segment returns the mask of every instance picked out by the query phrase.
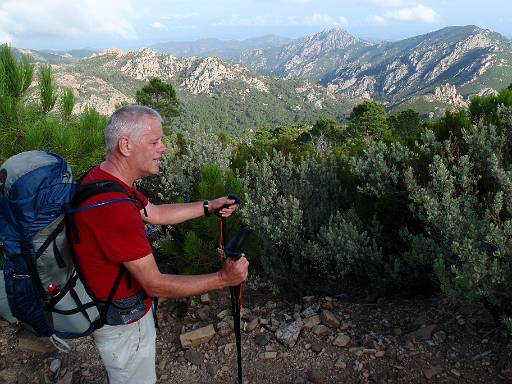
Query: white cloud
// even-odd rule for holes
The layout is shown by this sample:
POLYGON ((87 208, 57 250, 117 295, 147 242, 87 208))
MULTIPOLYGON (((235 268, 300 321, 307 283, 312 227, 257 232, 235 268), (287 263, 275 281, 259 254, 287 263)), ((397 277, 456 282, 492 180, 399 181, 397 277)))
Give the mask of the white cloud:
MULTIPOLYGON (((434 23, 440 20, 440 15, 433 9, 421 4, 410 7, 401 7, 387 10, 382 15, 372 15, 367 18, 369 21, 375 24, 384 24, 389 21, 419 22, 430 24, 434 23)), ((379 1, 377 0, 366 0, 369 1, 379 1)))
POLYGON ((381 16, 376 15, 372 15, 368 17, 368 19, 369 21, 374 23, 377 24, 383 24, 385 23, 385 19, 381 16))
POLYGON ((309 25, 323 25, 342 26, 340 25, 347 26, 348 22, 344 16, 340 16, 337 18, 325 14, 315 13, 315 14, 298 19, 298 24, 309 25))
POLYGON ((10 36, 15 44, 17 39, 26 38, 44 38, 49 37, 68 38, 92 36, 111 36, 129 39, 134 39, 138 36, 132 21, 138 17, 129 0, 123 0, 76 0, 72 1, 60 0, 40 0, 36 2, 31 0, 5 0, 0 3, 0 38, 10 36))
POLYGON ((440 19, 440 15, 431 8, 420 4, 414 7, 408 8, 402 8, 394 10, 387 11, 384 16, 384 17, 388 19, 392 19, 402 21, 418 21, 426 23, 435 23, 440 19))
POLYGON ((400 0, 365 0, 365 4, 366 3, 377 6, 386 8, 391 7, 398 7, 402 5, 402 1, 400 0))
POLYGON ((167 26, 157 21, 155 21, 149 25, 153 28, 161 30, 168 30, 167 26))

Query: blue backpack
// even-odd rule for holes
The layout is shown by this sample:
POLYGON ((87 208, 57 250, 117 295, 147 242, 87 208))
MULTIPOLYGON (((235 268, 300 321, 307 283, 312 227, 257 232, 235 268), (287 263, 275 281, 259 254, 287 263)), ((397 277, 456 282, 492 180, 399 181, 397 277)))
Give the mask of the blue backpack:
POLYGON ((98 206, 123 201, 137 202, 116 182, 104 181, 78 186, 73 180, 70 167, 61 156, 41 151, 27 151, 9 158, 0 167, 0 257, 3 252, 4 264, 5 293, 13 316, 30 327, 37 336, 56 336, 60 338, 74 338, 88 335, 106 323, 107 313, 121 279, 126 269, 121 265, 107 301, 99 301, 86 285, 76 264, 71 239, 78 243, 79 237, 73 222, 73 214, 78 211, 94 208, 98 206), (77 208, 91 196, 106 192, 122 192, 128 197, 110 200, 103 203, 77 208))

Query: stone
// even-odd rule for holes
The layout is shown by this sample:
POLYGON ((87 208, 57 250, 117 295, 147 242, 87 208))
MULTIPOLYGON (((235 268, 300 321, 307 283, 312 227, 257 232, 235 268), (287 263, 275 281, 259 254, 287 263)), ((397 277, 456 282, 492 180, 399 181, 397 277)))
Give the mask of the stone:
POLYGON ((443 368, 439 366, 434 366, 424 371, 424 374, 427 379, 430 380, 435 376, 442 373, 443 372, 443 368))
POLYGON ((308 317, 304 319, 304 328, 310 329, 313 328, 321 323, 320 316, 318 315, 313 315, 315 316, 308 317))
POLYGON ((319 342, 315 342, 311 345, 311 349, 314 353, 318 354, 322 352, 323 348, 323 344, 319 342))
POLYGON ((269 338, 267 334, 265 333, 259 333, 259 334, 255 336, 255 343, 260 346, 264 346, 269 342, 269 338))
POLYGON ((409 334, 408 336, 412 337, 416 337, 421 339, 424 340, 428 340, 432 338, 432 334, 434 330, 436 327, 436 325, 431 325, 420 328, 416 331, 409 334))
POLYGON ((65 375, 58 380, 57 384, 72 384, 73 382, 73 372, 67 372, 65 375))
POLYGON ((208 326, 197 329, 180 335, 180 341, 183 348, 193 348, 210 341, 216 333, 213 325, 208 325, 208 326))
POLYGON ((325 325, 331 328, 338 328, 340 324, 340 323, 339 319, 330 311, 325 309, 321 311, 320 316, 321 322, 325 325))
POLYGON ((208 293, 207 293, 200 295, 200 300, 202 304, 210 304, 211 302, 211 301, 210 297, 208 293))
POLYGON ((204 355, 198 351, 190 349, 186 351, 184 356, 186 360, 197 366, 201 366, 203 362, 204 359, 204 355))
POLYGON ((224 346, 224 354, 227 355, 231 354, 234 350, 236 346, 236 344, 234 343, 229 343, 224 346))
POLYGON ((223 310, 217 314, 217 318, 222 320, 223 319, 224 319, 231 314, 231 311, 229 309, 225 309, 223 310))
POLYGON ((385 351, 379 351, 375 353, 375 357, 380 358, 385 356, 385 351))
POLYGON ((34 336, 24 336, 19 337, 18 342, 17 349, 20 351, 29 352, 42 353, 41 354, 53 351, 55 348, 47 338, 38 338, 34 336))
POLYGON ((343 360, 344 359, 340 358, 336 361, 335 366, 337 368, 344 369, 348 366, 347 365, 343 360))
POLYGON ((319 324, 313 328, 312 332, 318 336, 326 336, 330 334, 331 332, 329 328, 322 324, 319 324))
POLYGON ((280 327, 275 331, 276 339, 283 344, 291 348, 295 345, 302 329, 302 323, 297 321, 293 321, 295 322, 285 324, 280 327))
POLYGON ((207 306, 205 306, 198 309, 197 312, 198 317, 203 321, 205 321, 209 318, 209 314, 210 308, 207 306))
POLYGON ((275 351, 269 351, 261 353, 260 353, 259 357, 262 359, 275 359, 277 356, 277 352, 275 351))
POLYGON ((61 365, 62 365, 61 360, 57 359, 53 359, 50 364, 50 371, 54 374, 58 373, 60 371, 61 365))
POLYGON ((349 336, 345 334, 341 333, 340 335, 339 333, 333 342, 333 346, 334 345, 338 347, 345 347, 349 344, 351 340, 349 336))
POLYGON ((445 341, 447 337, 445 332, 443 331, 439 331, 435 333, 434 333, 432 337, 435 343, 437 344, 441 344, 445 341))
POLYGON ((307 377, 310 382, 313 383, 324 383, 325 381, 325 377, 321 370, 319 369, 314 368, 310 370, 307 377))
POLYGON ((259 318, 254 318, 247 324, 246 329, 248 332, 252 332, 253 331, 258 327, 259 323, 259 318))
POLYGON ((301 316, 304 318, 312 317, 313 316, 317 315, 319 310, 320 306, 319 304, 313 304, 315 305, 308 306, 306 309, 301 312, 301 316))

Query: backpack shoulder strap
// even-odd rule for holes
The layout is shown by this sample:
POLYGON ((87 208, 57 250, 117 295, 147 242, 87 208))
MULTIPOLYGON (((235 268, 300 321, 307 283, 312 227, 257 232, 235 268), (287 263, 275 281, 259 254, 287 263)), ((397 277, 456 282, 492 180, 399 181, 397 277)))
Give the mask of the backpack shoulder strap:
POLYGON ((110 180, 106 180, 102 181, 95 181, 90 183, 82 184, 77 185, 75 195, 71 204, 72 209, 78 207, 91 197, 102 193, 115 192, 121 193, 127 196, 128 198, 133 199, 125 189, 120 185, 114 181, 110 180))

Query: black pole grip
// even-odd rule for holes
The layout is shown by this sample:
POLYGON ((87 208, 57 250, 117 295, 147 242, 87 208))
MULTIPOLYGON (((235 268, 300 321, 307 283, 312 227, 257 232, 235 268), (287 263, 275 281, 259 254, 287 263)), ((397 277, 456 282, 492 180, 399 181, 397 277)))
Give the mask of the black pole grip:
POLYGON ((220 210, 228 207, 235 204, 239 204, 240 203, 240 199, 239 196, 232 194, 231 194, 227 196, 228 199, 236 201, 234 203, 230 204, 226 204, 219 208, 218 208, 214 211, 215 215, 220 216, 220 210))
POLYGON ((244 224, 234 237, 229 240, 226 245, 224 251, 225 257, 230 259, 237 260, 242 256, 241 249, 243 245, 249 234, 253 232, 252 228, 248 224, 244 224))

